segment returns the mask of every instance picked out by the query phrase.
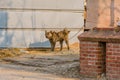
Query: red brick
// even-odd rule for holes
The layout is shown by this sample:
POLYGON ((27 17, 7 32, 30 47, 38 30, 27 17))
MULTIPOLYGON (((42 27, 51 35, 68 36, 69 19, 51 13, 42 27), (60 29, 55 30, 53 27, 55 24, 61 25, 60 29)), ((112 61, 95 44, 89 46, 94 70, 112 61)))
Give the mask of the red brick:
POLYGON ((80 46, 82 47, 83 46, 88 46, 88 44, 83 44, 81 42, 80 46))
POLYGON ((113 45, 108 43, 106 46, 108 48, 113 48, 113 45))
POLYGON ((117 59, 116 56, 112 55, 108 55, 106 56, 108 60, 116 60, 117 59))
POLYGON ((113 52, 111 51, 107 51, 107 53, 105 54, 109 55, 113 55, 113 52))
POLYGON ((105 50, 109 51, 113 51, 113 48, 108 48, 105 50))
POLYGON ((84 52, 80 54, 81 58, 82 56, 87 57, 88 53, 87 55, 86 52, 84 52))
POLYGON ((88 57, 96 57, 96 55, 92 54, 88 54, 88 57))
POLYGON ((99 74, 103 72, 103 66, 102 68, 103 64, 102 66, 103 62, 101 61, 103 61, 102 57, 104 56, 102 55, 101 54, 102 50, 101 52, 102 48, 98 45, 100 44, 97 42, 87 42, 81 41, 81 43, 80 44, 85 46, 81 46, 80 49, 80 64, 81 74, 85 75, 89 75, 93 76, 99 74), (83 70, 84 72, 85 73, 82 72, 83 70))
POLYGON ((120 46, 118 45, 113 45, 113 48, 120 48, 120 46))
POLYGON ((119 77, 120 73, 120 43, 108 43, 112 45, 112 47, 109 47, 110 45, 107 47, 106 56, 106 73, 107 71, 106 75, 107 73, 107 78, 111 80, 116 80, 120 79, 120 75, 119 77))

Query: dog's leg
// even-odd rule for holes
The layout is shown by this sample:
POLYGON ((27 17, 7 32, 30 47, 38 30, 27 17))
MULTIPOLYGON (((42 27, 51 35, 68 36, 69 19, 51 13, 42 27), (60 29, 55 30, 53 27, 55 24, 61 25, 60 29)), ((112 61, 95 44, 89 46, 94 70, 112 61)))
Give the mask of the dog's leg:
POLYGON ((50 41, 51 47, 51 51, 53 51, 53 43, 54 42, 50 41))
POLYGON ((63 45, 63 40, 61 40, 60 43, 60 51, 62 51, 63 45))
POLYGON ((53 47, 52 51, 54 51, 56 42, 53 42, 53 47))
POLYGON ((51 39, 50 41, 51 47, 51 51, 54 51, 54 43, 51 39))
POLYGON ((50 41, 51 47, 51 51, 54 51, 56 42, 50 41))
POLYGON ((52 43, 51 46, 51 51, 54 51, 55 47, 55 43, 52 43))
POLYGON ((69 51, 69 41, 67 40, 65 40, 65 42, 67 46, 67 47, 69 51))

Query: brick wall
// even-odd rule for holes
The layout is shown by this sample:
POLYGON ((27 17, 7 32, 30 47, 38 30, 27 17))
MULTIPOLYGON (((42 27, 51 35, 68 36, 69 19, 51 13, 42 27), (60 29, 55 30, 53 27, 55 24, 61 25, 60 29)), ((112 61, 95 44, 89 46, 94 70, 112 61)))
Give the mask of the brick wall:
POLYGON ((106 75, 108 79, 109 80, 120 80, 120 43, 107 43, 107 47, 106 51, 107 49, 106 54, 106 75))
POLYGON ((95 42, 85 41, 81 41, 80 44, 80 74, 86 76, 90 76, 94 77, 92 76, 96 77, 98 75, 102 75, 100 74, 105 73, 108 80, 120 80, 120 43, 111 43, 107 42, 109 43, 95 42))
POLYGON ((104 49, 103 43, 95 42, 81 41, 80 44, 80 74, 86 76, 96 76, 103 73, 104 71, 105 73, 105 68, 103 67, 105 67, 104 63, 105 64, 104 52, 103 47, 104 49))
POLYGON ((120 31, 119 29, 116 33, 116 27, 115 29, 113 28, 94 28, 93 30, 86 32, 83 33, 78 37, 80 41, 80 69, 81 69, 80 73, 83 75, 92 76, 97 77, 95 76, 100 75, 104 73, 106 74, 106 76, 107 80, 120 80, 120 31))

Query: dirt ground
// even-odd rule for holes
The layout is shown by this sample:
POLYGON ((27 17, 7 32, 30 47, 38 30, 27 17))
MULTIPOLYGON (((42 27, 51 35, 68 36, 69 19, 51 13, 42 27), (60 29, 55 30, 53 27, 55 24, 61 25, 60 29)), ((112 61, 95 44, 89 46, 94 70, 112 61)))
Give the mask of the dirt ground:
MULTIPOLYGON (((21 49, 20 51, 16 50, 9 50, 13 53, 18 55, 17 56, 16 56, 1 58, 0 63, 1 61, 0 67, 0 71, 3 73, 0 73, 0 80, 98 80, 95 78, 89 78, 80 76, 79 71, 80 71, 79 62, 79 50, 78 46, 76 47, 74 47, 70 50, 69 51, 65 49, 63 51, 55 50, 55 52, 52 52, 48 49, 34 50, 23 50, 21 49), (19 54, 23 53, 21 54, 23 55, 19 55, 19 54), (22 52, 21 53, 17 53, 20 52, 22 52)), ((11 54, 10 52, 9 54, 11 54)))

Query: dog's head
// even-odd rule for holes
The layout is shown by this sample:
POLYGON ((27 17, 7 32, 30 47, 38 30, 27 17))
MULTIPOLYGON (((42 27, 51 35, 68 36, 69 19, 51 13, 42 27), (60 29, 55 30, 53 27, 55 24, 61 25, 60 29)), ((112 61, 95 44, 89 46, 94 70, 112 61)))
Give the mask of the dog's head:
POLYGON ((51 39, 53 35, 53 32, 51 31, 47 32, 46 30, 45 33, 46 38, 51 39))
POLYGON ((66 36, 67 35, 71 32, 66 28, 63 30, 63 32, 66 36))

